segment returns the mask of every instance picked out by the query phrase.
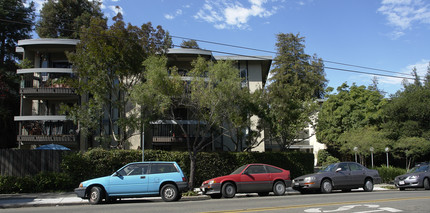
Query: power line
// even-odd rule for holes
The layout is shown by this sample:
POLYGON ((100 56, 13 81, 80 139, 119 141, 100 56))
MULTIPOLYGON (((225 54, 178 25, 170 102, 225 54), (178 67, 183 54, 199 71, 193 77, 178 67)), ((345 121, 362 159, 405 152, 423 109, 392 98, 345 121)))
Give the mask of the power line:
MULTIPOLYGON (((249 50, 254 51, 263 52, 273 54, 277 54, 277 52, 247 47, 229 44, 204 40, 180 36, 170 35, 173 38, 183 39, 190 40, 194 40, 200 42, 230 47, 249 50)), ((384 69, 374 68, 366 66, 357 65, 339 62, 334 61, 330 60, 322 60, 326 63, 330 63, 344 66, 348 66, 358 68, 377 71, 382 72, 401 75, 408 76, 413 76, 414 78, 414 75, 406 73, 397 72, 384 69)), ((58 29, 56 30, 74 31, 76 30, 58 29)), ((72 20, 63 19, 59 19, 70 22, 72 20)), ((20 13, 12 10, 8 10, 11 12, 20 13)), ((39 14, 35 14, 35 16, 37 16, 41 17, 41 15, 39 14)), ((0 19, 0 20, 4 20, 5 19, 0 19)), ((381 76, 385 76, 383 75, 381 74, 381 76)))
MULTIPOLYGON (((331 67, 326 67, 326 66, 323 68, 346 72, 357 73, 378 76, 396 78, 414 80, 414 78, 406 77, 395 76, 383 74, 373 73, 367 72, 348 69, 335 68, 331 67)), ((209 41, 199 40, 183 37, 169 35, 172 37, 191 40, 215 44, 224 46, 228 46, 238 48, 251 50, 277 54, 276 52, 270 51, 262 50, 234 45, 226 44, 217 42, 213 42, 209 41)), ((355 65, 348 64, 337 62, 330 61, 326 61, 326 62, 331 63, 348 66, 357 67, 365 69, 382 71, 397 74, 408 75, 404 73, 393 72, 385 70, 378 69, 355 65)), ((208 50, 208 51, 225 54, 237 56, 267 60, 267 58, 260 57, 256 56, 244 55, 240 54, 221 51, 213 50, 208 50)), ((32 24, 21 22, 4 19, 0 19, 0 21, 6 21, 4 22, 23 24, 32 25, 32 24)), ((114 36, 104 35, 94 33, 90 33, 90 34, 102 36, 106 36, 114 38, 118 38, 114 36)), ((62 29, 56 28, 56 30, 62 30, 67 31, 76 32, 76 30, 62 29)), ((172 45, 177 47, 181 47, 183 46, 177 45, 172 45)))
MULTIPOLYGON (((216 42, 209 41, 197 39, 190 38, 178 36, 172 36, 174 35, 170 36, 176 38, 191 40, 194 40, 200 42, 213 44, 231 47, 256 51, 274 54, 277 54, 277 52, 265 50, 258 49, 245 47, 241 46, 234 45, 216 42)), ((366 69, 371 70, 379 71, 388 73, 404 75, 409 76, 413 76, 412 74, 408 74, 404 73, 391 71, 377 68, 373 68, 364 66, 350 64, 332 61, 330 60, 325 60, 323 59, 324 62, 336 64, 340 65, 353 67, 366 69)))

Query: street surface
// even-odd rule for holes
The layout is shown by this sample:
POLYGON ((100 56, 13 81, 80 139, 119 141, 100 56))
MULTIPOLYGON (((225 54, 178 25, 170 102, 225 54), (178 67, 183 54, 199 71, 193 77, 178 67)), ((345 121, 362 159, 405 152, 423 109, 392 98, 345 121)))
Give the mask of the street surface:
POLYGON ((167 212, 171 213, 192 212, 204 212, 209 213, 222 212, 226 213, 251 212, 267 212, 274 213, 283 212, 294 213, 299 212, 304 213, 327 212, 354 212, 358 213, 385 212, 410 212, 425 213, 430 212, 430 191, 418 190, 410 190, 404 191, 390 190, 388 191, 377 191, 371 192, 355 191, 346 193, 342 192, 336 192, 329 194, 316 194, 296 195, 274 196, 260 197, 254 194, 248 196, 244 195, 229 199, 211 199, 208 197, 188 197, 184 198, 178 202, 164 202, 160 199, 135 199, 123 200, 114 204, 90 205, 54 206, 40 207, 28 207, 20 208, 2 209, 1 212, 31 212, 35 213, 56 212, 60 212, 64 213, 69 212, 119 212, 123 213, 130 212, 167 212))

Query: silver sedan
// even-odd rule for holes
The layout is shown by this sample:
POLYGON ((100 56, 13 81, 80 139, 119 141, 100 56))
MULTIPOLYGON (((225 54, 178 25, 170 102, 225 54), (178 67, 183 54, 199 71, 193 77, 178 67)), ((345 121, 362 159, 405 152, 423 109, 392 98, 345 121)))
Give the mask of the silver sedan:
POLYGON ((407 188, 423 188, 426 190, 430 190, 430 171, 429 164, 427 163, 423 163, 419 164, 413 168, 406 174, 395 177, 394 183, 396 187, 400 190, 404 190, 407 188))
POLYGON ((366 168, 360 164, 353 162, 342 162, 329 165, 317 173, 302 176, 294 179, 292 183, 294 189, 303 193, 307 191, 320 191, 323 193, 329 193, 333 190, 351 191, 351 189, 362 188, 368 192, 373 191, 374 184, 377 184, 381 182, 381 178, 379 175, 378 171, 366 168))

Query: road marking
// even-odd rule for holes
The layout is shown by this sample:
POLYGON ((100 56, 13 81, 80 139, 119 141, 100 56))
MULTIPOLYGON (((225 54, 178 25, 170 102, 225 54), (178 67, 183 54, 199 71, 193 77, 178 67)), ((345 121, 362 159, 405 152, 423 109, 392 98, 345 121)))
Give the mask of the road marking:
POLYGON ((377 200, 357 201, 338 202, 328 203, 310 204, 294 205, 288 206, 272 207, 258 208, 248 209, 226 210, 222 211, 218 211, 204 212, 207 213, 230 213, 251 212, 272 211, 288 209, 303 208, 308 208, 325 206, 340 205, 349 205, 367 203, 388 202, 402 201, 409 200, 430 199, 430 196, 424 196, 426 197, 421 197, 401 198, 397 198, 381 199, 377 200))
POLYGON ((361 205, 353 205, 343 206, 333 210, 321 210, 321 208, 312 208, 304 210, 304 212, 311 213, 326 213, 337 212, 348 211, 356 207, 362 207, 373 208, 373 210, 371 210, 355 212, 353 213, 365 213, 384 212, 401 212, 403 211, 398 209, 387 207, 380 207, 379 209, 379 205, 359 204, 361 205))

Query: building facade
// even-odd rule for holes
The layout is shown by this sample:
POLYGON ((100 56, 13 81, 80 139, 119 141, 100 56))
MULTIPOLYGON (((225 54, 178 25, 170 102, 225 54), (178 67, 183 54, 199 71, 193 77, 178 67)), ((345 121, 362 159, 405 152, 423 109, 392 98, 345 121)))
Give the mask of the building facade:
POLYGON ((18 145, 21 148, 31 149, 41 145, 53 143, 62 145, 74 149, 78 149, 78 127, 69 120, 60 111, 60 104, 69 104, 71 105, 79 103, 79 97, 69 85, 64 80, 68 78, 73 78, 73 72, 71 66, 66 57, 66 51, 73 51, 80 40, 64 39, 30 39, 28 40, 20 40, 16 51, 23 54, 23 59, 30 62, 30 67, 23 69, 18 69, 17 74, 21 77, 20 94, 20 115, 14 117, 14 120, 19 123, 19 133, 17 137, 18 145))
MULTIPOLYGON (((72 68, 66 57, 66 52, 74 51, 79 40, 67 39, 30 39, 18 41, 17 52, 22 53, 24 59, 31 62, 31 67, 17 70, 17 74, 21 77, 21 86, 20 90, 21 102, 20 115, 15 117, 15 121, 19 123, 19 134, 17 138, 20 148, 31 149, 41 145, 53 143, 63 145, 72 149, 83 150, 98 144, 88 144, 88 139, 79 137, 79 126, 73 124, 60 110, 60 104, 66 104, 70 105, 77 104, 89 97, 79 97, 69 85, 63 79, 74 78, 72 68)), ((244 79, 242 83, 251 92, 265 87, 272 61, 272 56, 213 56, 211 51, 206 50, 178 48, 179 49, 169 49, 167 53, 168 66, 176 66, 183 80, 188 81, 187 72, 192 69, 191 62, 199 57, 214 61, 221 60, 232 60, 240 72, 240 76, 244 79)), ((168 120, 162 120, 151 122, 144 131, 130 138, 128 148, 137 149, 143 146, 148 149, 181 150, 186 148, 185 140, 176 122, 183 122, 188 130, 187 137, 193 137, 193 132, 195 121, 189 118, 187 109, 177 109, 181 119, 176 121, 168 120)), ((311 126, 303 132, 311 137, 289 148, 309 152, 316 152, 324 147, 316 141, 313 127, 311 126)), ((222 136, 208 147, 208 151, 225 151, 234 150, 234 146, 228 137, 222 136)), ((265 142, 252 150, 261 152, 277 150, 276 143, 265 142)), ((251 116, 251 120, 255 125, 259 119, 255 116, 251 116)), ((239 144, 239 150, 243 150, 246 144, 239 144)))

